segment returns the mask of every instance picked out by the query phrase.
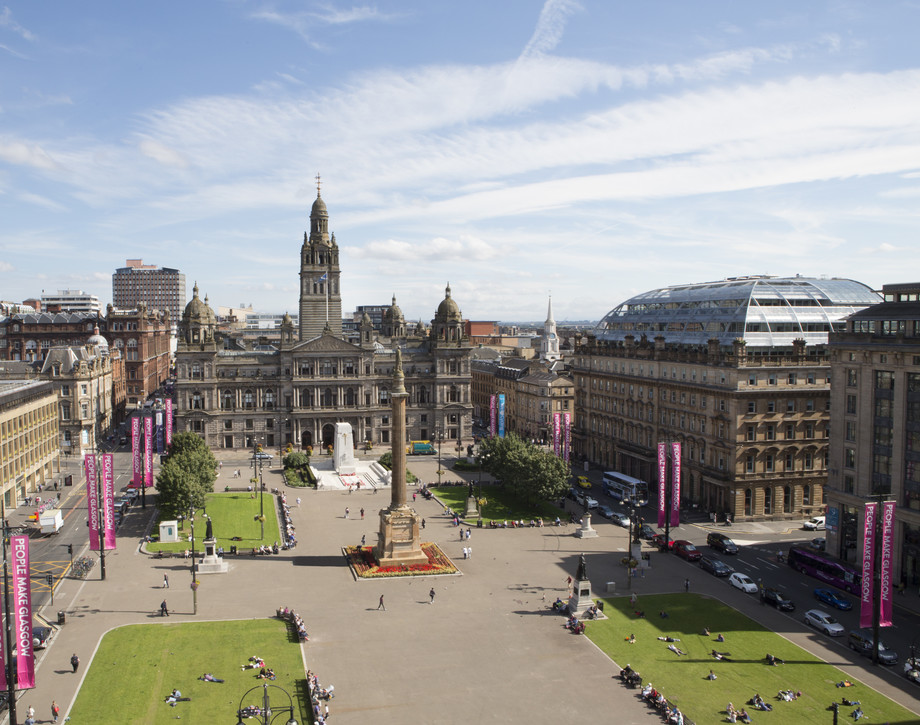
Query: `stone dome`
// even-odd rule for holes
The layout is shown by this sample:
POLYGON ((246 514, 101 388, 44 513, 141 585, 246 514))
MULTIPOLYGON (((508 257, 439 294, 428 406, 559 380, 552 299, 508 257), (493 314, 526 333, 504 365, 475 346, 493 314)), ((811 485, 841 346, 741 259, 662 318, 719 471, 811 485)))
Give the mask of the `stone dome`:
POLYGON ((437 312, 437 317, 442 320, 461 320, 461 313, 458 305, 451 297, 451 289, 449 283, 446 288, 445 298, 438 307, 437 312))
POLYGON ((315 216, 323 216, 328 217, 327 207, 324 201, 318 193, 317 197, 312 206, 310 215, 312 219, 315 216))
POLYGON ((285 327, 293 325, 293 319, 288 312, 285 312, 282 318, 281 325, 285 327))
POLYGON ((193 299, 187 304, 183 314, 183 322, 186 326, 190 323, 199 325, 204 324, 211 324, 216 325, 216 316, 214 312, 206 302, 201 300, 199 296, 199 289, 197 283, 193 286, 193 299))
POLYGON ((98 354, 107 355, 109 346, 107 341, 100 333, 98 325, 94 326, 93 335, 88 338, 86 346, 96 348, 98 354))
POLYGON ((392 322, 395 322, 403 320, 403 314, 400 307, 397 305, 395 296, 393 294, 391 306, 383 313, 386 315, 386 319, 392 322))

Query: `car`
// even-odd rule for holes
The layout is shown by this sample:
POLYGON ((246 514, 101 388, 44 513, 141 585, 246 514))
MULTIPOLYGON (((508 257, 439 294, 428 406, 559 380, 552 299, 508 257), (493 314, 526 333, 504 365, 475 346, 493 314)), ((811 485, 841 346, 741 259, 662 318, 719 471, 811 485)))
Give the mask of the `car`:
POLYGON ((46 648, 53 636, 54 631, 51 627, 38 626, 33 628, 32 632, 33 638, 33 649, 37 650, 46 648))
POLYGON ((758 593, 758 586, 751 578, 744 574, 739 572, 735 572, 729 576, 729 582, 732 586, 745 592, 746 593, 758 593))
POLYGON ((803 528, 806 530, 825 530, 825 516, 817 516, 803 523, 803 528))
POLYGON ((273 457, 273 454, 262 452, 257 452, 254 457, 258 460, 266 460, 270 461, 273 457))
POLYGON ((592 485, 589 479, 583 476, 579 476, 577 479, 577 484, 580 488, 587 489, 591 489, 592 485))
MULTIPOLYGON (((657 533, 651 538, 651 543, 661 549, 665 548, 665 535, 662 533, 657 533)), ((668 550, 673 550, 676 541, 669 537, 668 544, 668 550)))
POLYGON ((656 534, 655 530, 648 524, 642 524, 640 528, 639 535, 641 539, 651 540, 656 534))
MULTIPOLYGON (((864 630, 851 630, 848 637, 848 646, 855 651, 865 656, 873 657, 874 653, 874 639, 872 633, 864 630)), ((878 661, 883 664, 888 665, 893 665, 897 664, 899 658, 897 652, 890 649, 880 640, 878 650, 878 661)))
POLYGON ((576 498, 577 502, 589 509, 593 509, 598 507, 598 501, 586 493, 579 491, 576 498))
POLYGON ((120 436, 119 441, 119 445, 123 446, 127 444, 127 437, 125 436, 120 436))
POLYGON ((702 555, 699 561, 700 568, 718 577, 730 576, 734 570, 728 565, 718 558, 712 555, 702 555))
POLYGON ((826 550, 826 539, 823 537, 818 537, 811 540, 810 544, 816 551, 823 552, 826 550))
POLYGON ((771 605, 782 611, 795 611, 795 604, 779 590, 775 588, 765 588, 763 595, 763 599, 764 603, 771 605))
POLYGON ((702 554, 691 542, 684 540, 680 540, 673 542, 673 547, 674 553, 688 561, 697 561, 701 559, 702 554))
POLYGON ((905 677, 916 684, 920 684, 920 657, 913 658, 908 658, 905 662, 903 670, 905 677))
POLYGON ((625 528, 629 528, 630 524, 630 520, 628 515, 623 513, 617 512, 613 512, 613 514, 609 517, 613 523, 625 528))
POLYGON ((599 505, 597 510, 600 515, 605 518, 609 519, 613 519, 615 512, 609 506, 605 505, 599 505))
POLYGON ((826 612, 817 609, 813 609, 806 612, 804 616, 805 623, 832 637, 841 636, 844 632, 844 628, 839 622, 826 612))
POLYGON ((847 599, 833 590, 822 588, 816 588, 813 593, 816 599, 821 602, 827 604, 844 611, 852 609, 852 603, 847 599))
POLYGON ((708 534, 707 539, 707 545, 716 550, 729 555, 738 554, 738 547, 729 537, 721 533, 713 532, 708 534))

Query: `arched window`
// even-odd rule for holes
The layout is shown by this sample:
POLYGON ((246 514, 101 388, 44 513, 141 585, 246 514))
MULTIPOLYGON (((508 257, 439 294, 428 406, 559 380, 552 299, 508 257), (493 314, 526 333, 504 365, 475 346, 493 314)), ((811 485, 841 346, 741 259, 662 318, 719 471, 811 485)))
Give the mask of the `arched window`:
POLYGON ((252 389, 246 389, 243 394, 243 405, 244 409, 249 410, 253 409, 254 405, 254 397, 252 389))
POLYGON ((451 385, 448 392, 448 402, 458 402, 458 389, 456 385, 451 385))
POLYGON ((348 407, 354 407, 356 404, 356 394, 354 388, 348 387, 345 392, 345 405, 348 407))
POLYGON ((772 487, 764 487, 764 508, 763 512, 766 516, 772 514, 773 504, 773 491, 772 487))
POLYGON ((307 408, 313 407, 313 389, 308 388, 301 391, 301 406, 307 408))
POLYGON ((786 485, 783 489, 783 509, 784 513, 792 513, 792 491, 790 486, 786 485))
POLYGON ((61 403, 60 409, 61 411, 61 420, 68 421, 71 417, 71 407, 69 402, 61 403))
POLYGON ((388 404, 389 400, 389 395, 388 388, 384 387, 381 387, 378 392, 379 398, 379 404, 384 405, 388 404))
POLYGON ((747 517, 752 515, 753 496, 753 492, 751 488, 746 488, 744 495, 744 513, 747 517))
POLYGON ((334 395, 332 387, 328 387, 323 390, 322 397, 322 407, 332 407, 334 404, 334 395))
POLYGON ((127 360, 132 361, 138 361, 138 343, 136 339, 132 338, 127 341, 127 360))
POLYGON ((265 392, 264 399, 264 407, 269 410, 274 409, 275 403, 275 394, 273 390, 269 390, 265 392))
POLYGON ((191 379, 201 379, 202 376, 200 363, 194 362, 191 366, 191 379))
POLYGON ((811 489, 809 485, 804 485, 802 490, 803 492, 803 506, 807 506, 811 505, 811 489))
POLYGON ((195 390, 192 394, 190 404, 190 409, 203 409, 203 400, 200 391, 195 390))
POLYGON ((221 401, 221 410, 234 410, 233 400, 234 396, 232 390, 226 390, 222 392, 221 401))

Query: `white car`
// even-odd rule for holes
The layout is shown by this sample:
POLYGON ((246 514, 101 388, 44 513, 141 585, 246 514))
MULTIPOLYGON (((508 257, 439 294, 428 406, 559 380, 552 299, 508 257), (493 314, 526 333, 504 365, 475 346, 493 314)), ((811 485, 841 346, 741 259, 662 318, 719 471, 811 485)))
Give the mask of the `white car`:
POLYGON ((579 491, 577 496, 577 500, 580 504, 584 505, 589 509, 596 509, 598 506, 598 501, 586 493, 579 491))
POLYGON ((729 582, 732 586, 741 590, 747 593, 758 593, 758 586, 752 579, 743 573, 735 572, 729 576, 729 582))
POLYGON ((832 637, 841 636, 844 632, 844 627, 835 619, 827 613, 820 610, 814 609, 806 612, 804 616, 805 623, 832 637))
POLYGON ((806 530, 825 530, 825 516, 817 516, 803 523, 803 528, 806 530))

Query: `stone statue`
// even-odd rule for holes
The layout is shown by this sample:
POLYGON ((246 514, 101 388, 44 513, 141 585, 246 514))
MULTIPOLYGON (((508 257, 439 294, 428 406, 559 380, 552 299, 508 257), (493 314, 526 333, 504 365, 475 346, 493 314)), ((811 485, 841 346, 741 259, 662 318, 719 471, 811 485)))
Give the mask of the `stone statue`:
POLYGON ((586 564, 585 555, 581 554, 578 568, 576 576, 576 581, 583 581, 588 579, 586 568, 586 564))
POLYGON ((214 538, 213 534, 212 521, 210 517, 207 517, 206 522, 206 540, 210 540, 214 538))
POLYGON ((469 498, 473 498, 474 496, 473 483, 469 481, 468 488, 468 496, 469 498))

